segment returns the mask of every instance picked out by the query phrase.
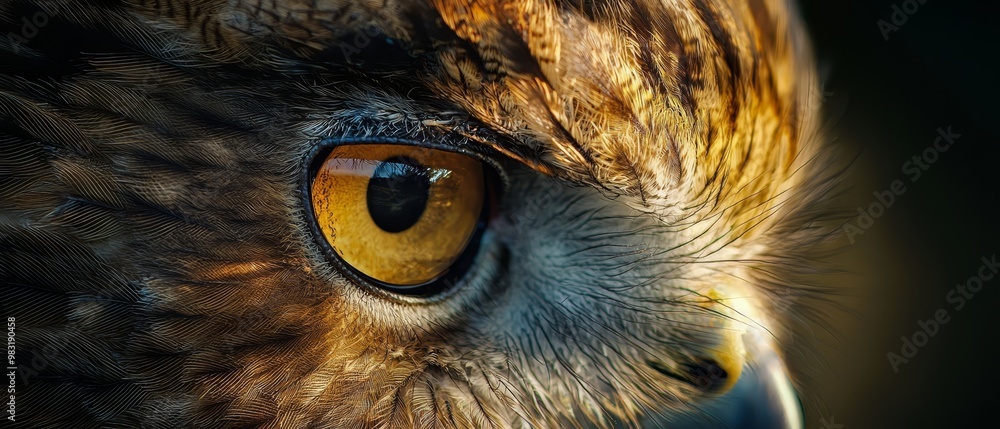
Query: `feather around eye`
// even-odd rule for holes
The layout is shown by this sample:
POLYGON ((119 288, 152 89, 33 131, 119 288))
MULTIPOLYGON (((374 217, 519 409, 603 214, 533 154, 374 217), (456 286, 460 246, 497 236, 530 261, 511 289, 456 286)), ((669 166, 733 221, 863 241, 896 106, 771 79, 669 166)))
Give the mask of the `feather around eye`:
MULTIPOLYGON (((830 232, 824 207, 835 186, 833 163, 816 135, 814 110, 802 109, 817 86, 811 57, 794 7, 783 1, 408 1, 311 1, 173 0, 130 2, 12 0, 0 6, 0 43, 0 306, 17 324, 17 417, 33 427, 589 427, 642 426, 651 414, 674 421, 741 382, 787 381, 779 344, 821 288, 809 286, 830 232), (331 156, 355 161, 326 165, 331 156)), ((743 409, 792 413, 785 402, 754 403, 743 409)))

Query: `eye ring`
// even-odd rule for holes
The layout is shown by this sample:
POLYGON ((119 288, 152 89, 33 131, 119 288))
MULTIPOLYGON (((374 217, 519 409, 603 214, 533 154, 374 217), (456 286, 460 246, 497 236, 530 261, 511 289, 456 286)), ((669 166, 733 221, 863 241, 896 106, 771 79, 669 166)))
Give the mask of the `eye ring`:
POLYGON ((452 294, 473 265, 480 250, 481 240, 490 220, 493 216, 505 179, 502 168, 490 157, 449 145, 385 137, 362 137, 358 138, 328 138, 320 140, 304 157, 300 175, 300 196, 305 207, 304 216, 310 232, 327 260, 343 275, 367 291, 387 299, 408 303, 428 303, 443 300, 452 294), (318 172, 335 149, 351 145, 365 145, 406 146, 411 148, 430 149, 464 155, 482 164, 484 192, 482 205, 473 230, 460 254, 443 273, 428 281, 417 284, 398 285, 377 279, 354 267, 338 254, 322 229, 314 207, 313 186, 318 172))

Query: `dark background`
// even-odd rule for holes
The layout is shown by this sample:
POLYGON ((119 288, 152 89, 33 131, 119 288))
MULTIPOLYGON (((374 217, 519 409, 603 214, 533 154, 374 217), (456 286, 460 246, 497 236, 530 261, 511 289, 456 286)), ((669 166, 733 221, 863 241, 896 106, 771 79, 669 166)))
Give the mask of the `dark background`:
POLYGON ((892 5, 903 6, 904 0, 800 0, 825 78, 827 129, 824 134, 845 158, 857 157, 849 174, 850 190, 845 199, 845 208, 853 212, 875 200, 871 192, 887 190, 894 179, 903 179, 908 189, 848 248, 839 261, 850 274, 842 277, 856 312, 833 311, 833 334, 816 334, 824 344, 821 358, 811 362, 811 377, 801 389, 808 428, 858 428, 993 427, 998 375, 1000 326, 992 319, 999 313, 1000 275, 988 282, 959 312, 946 299, 946 293, 976 274, 984 258, 1000 253, 997 200, 998 122, 1000 90, 997 80, 1000 9, 995 2, 928 0, 885 40, 876 22, 883 19, 891 23, 892 5), (886 354, 902 350, 901 336, 911 337, 919 328, 917 321, 930 319, 942 307, 952 318, 895 374, 886 354), (901 171, 904 163, 933 145, 938 127, 949 127, 962 136, 914 183, 901 171))

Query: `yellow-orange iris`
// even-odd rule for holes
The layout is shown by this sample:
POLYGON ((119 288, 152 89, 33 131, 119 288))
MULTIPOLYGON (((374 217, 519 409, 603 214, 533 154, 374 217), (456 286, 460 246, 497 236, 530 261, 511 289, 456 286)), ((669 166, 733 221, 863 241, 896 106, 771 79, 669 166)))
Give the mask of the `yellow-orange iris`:
POLYGON ((448 270, 462 254, 475 232, 484 204, 485 183, 482 162, 468 156, 451 152, 404 145, 363 144, 338 146, 332 150, 316 173, 311 186, 311 198, 314 214, 322 233, 338 256, 357 271, 371 278, 391 285, 410 286, 425 284, 438 278, 448 270))

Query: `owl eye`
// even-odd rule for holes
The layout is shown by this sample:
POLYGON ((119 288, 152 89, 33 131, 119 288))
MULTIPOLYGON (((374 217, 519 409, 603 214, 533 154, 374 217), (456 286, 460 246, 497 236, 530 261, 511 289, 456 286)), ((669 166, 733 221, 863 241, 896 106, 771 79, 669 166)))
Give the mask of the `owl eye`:
POLYGON ((338 265, 357 278, 383 289, 407 295, 426 295, 442 291, 467 266, 477 247, 479 237, 484 227, 488 192, 487 168, 479 160, 459 153, 406 145, 384 144, 337 145, 316 160, 309 193, 312 212, 316 225, 338 265))

